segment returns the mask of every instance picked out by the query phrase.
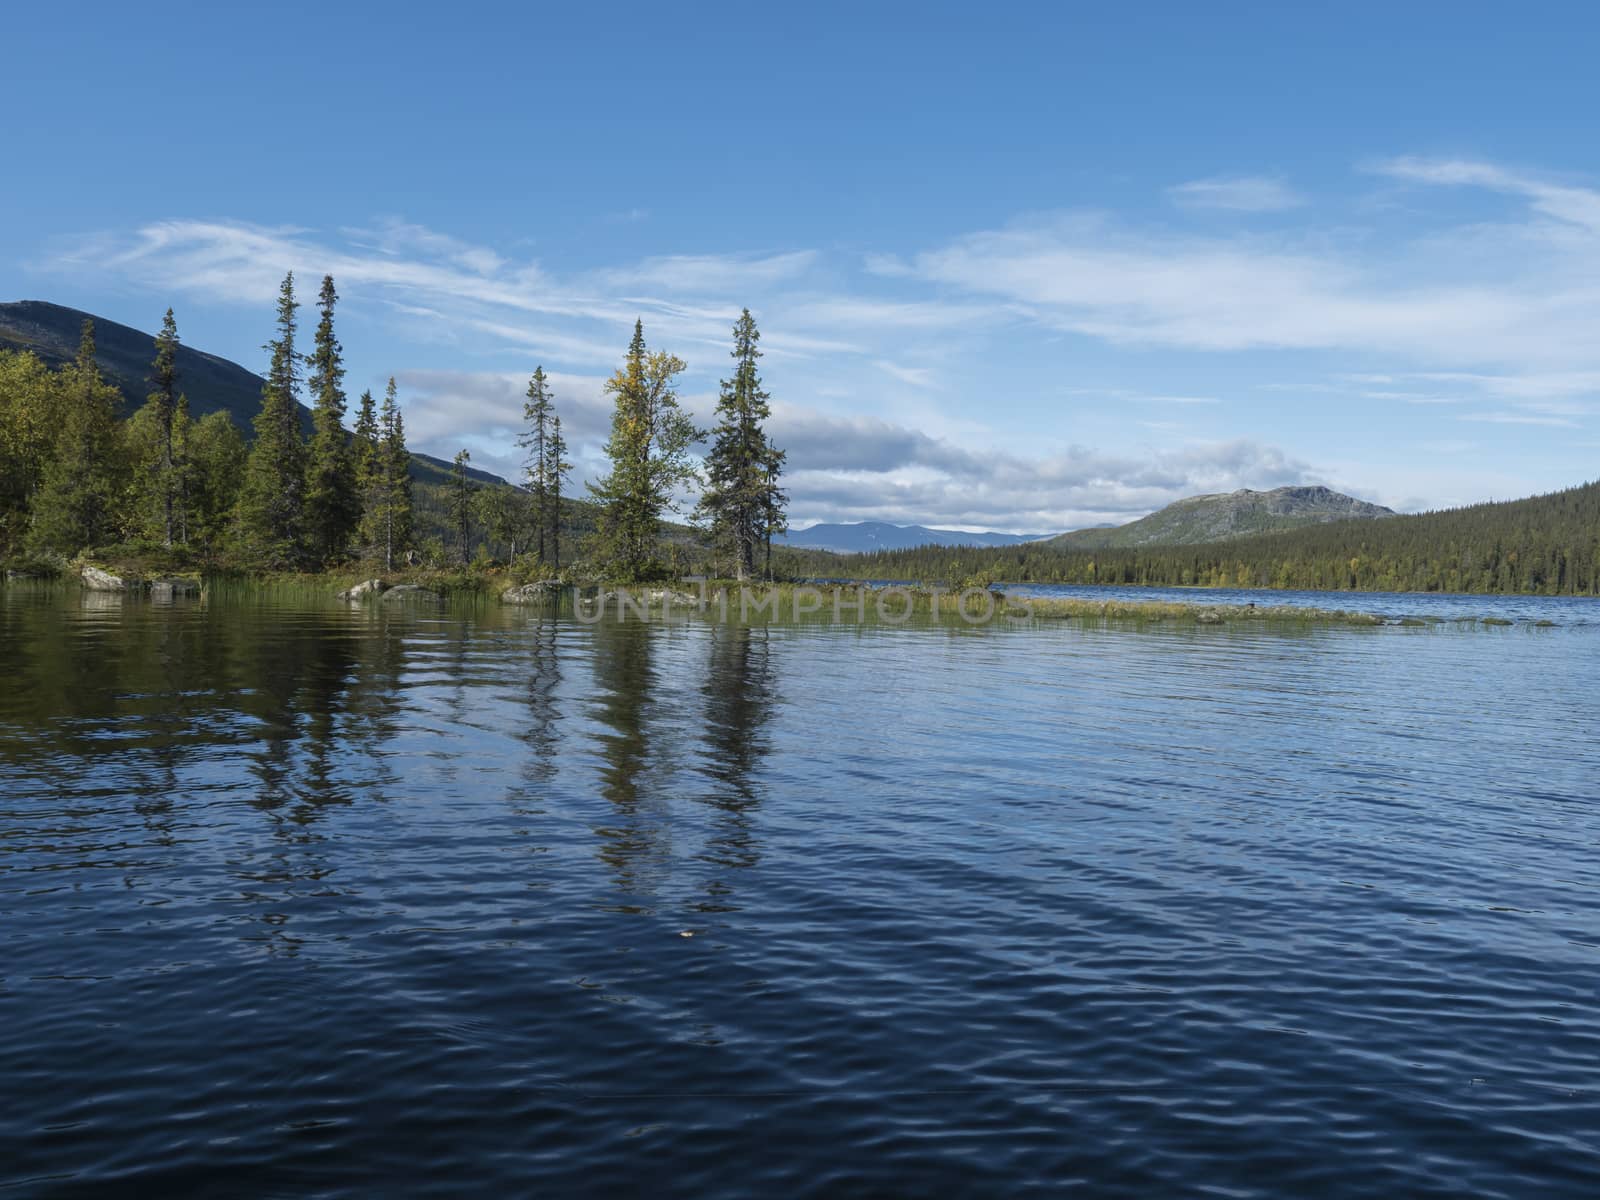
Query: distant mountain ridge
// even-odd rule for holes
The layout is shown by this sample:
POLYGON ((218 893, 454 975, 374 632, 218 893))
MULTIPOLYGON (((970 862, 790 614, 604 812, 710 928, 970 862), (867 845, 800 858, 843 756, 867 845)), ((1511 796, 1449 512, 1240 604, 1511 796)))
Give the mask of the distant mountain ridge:
MULTIPOLYGON (((84 319, 94 321, 97 361, 103 377, 123 394, 125 404, 123 416, 130 415, 144 403, 149 389, 148 378, 154 353, 154 335, 89 313, 44 301, 0 302, 0 349, 30 351, 54 368, 75 360, 84 319)), ((192 416, 197 418, 219 410, 226 411, 245 438, 253 436, 253 420, 260 407, 264 379, 239 364, 182 344, 176 359, 179 391, 187 395, 192 416)), ((441 482, 454 468, 449 462, 413 452, 413 474, 428 482, 441 482)), ((468 467, 468 474, 482 483, 505 483, 498 475, 468 467)), ((309 434, 312 427, 310 409, 300 404, 303 426, 309 434)), ((353 421, 355 397, 351 397, 352 410, 346 421, 353 421)))
POLYGON ((1209 494, 1182 499, 1146 517, 1122 526, 1077 530, 1052 537, 1044 544, 1060 550, 1084 550, 1161 545, 1190 545, 1217 542, 1258 534, 1346 520, 1391 518, 1397 515, 1393 510, 1340 493, 1323 486, 1288 486, 1265 491, 1242 489, 1229 493, 1209 494))
POLYGON ((820 524, 791 532, 775 541, 797 548, 825 550, 843 554, 869 553, 874 551, 908 549, 932 545, 978 547, 997 547, 1038 540, 1050 536, 1045 534, 1011 534, 985 531, 975 532, 930 528, 918 525, 903 526, 880 522, 860 522, 837 524, 820 524))

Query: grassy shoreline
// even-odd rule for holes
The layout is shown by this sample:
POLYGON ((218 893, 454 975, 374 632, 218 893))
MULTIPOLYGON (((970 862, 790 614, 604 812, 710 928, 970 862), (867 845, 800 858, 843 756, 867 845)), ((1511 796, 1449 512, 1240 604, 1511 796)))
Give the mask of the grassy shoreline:
MULTIPOLYGON (((286 593, 331 599, 372 580, 381 585, 352 603, 371 602, 391 592, 406 595, 534 605, 587 604, 626 593, 629 612, 694 611, 723 619, 843 620, 854 623, 896 624, 913 616, 977 625, 1008 621, 1078 621, 1186 625, 1266 624, 1362 627, 1435 625, 1441 618, 1406 617, 1394 619, 1366 611, 1273 604, 1210 604, 1199 587, 1193 600, 1016 596, 995 588, 950 589, 924 586, 878 586, 862 583, 754 582, 742 585, 732 580, 615 584, 583 571, 544 582, 550 592, 516 598, 516 590, 541 582, 518 568, 491 564, 449 567, 408 567, 385 572, 365 563, 322 572, 270 572, 198 569, 193 564, 109 555, 61 564, 11 564, 6 579, 53 579, 69 586, 84 586, 85 569, 98 569, 122 580, 128 592, 148 592, 154 584, 180 584, 205 594, 242 596, 286 593)), ((1491 614, 1471 622, 1493 627, 1518 623, 1491 614)), ((1548 620, 1522 624, 1550 628, 1548 620)))

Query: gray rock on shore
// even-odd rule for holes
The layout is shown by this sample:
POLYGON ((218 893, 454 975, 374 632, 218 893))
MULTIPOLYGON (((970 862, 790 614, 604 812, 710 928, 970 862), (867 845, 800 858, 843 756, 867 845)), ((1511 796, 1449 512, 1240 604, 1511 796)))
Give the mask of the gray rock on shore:
POLYGON ((382 579, 369 579, 339 593, 338 598, 347 601, 360 601, 372 595, 380 594, 388 590, 388 586, 382 579))
POLYGON ((438 593, 416 584, 402 584, 384 590, 381 594, 382 602, 402 601, 441 602, 442 598, 438 593))
POLYGON ((508 604, 521 605, 551 603, 558 600, 565 585, 546 581, 539 581, 508 588, 501 593, 501 601, 508 604))
POLYGON ((125 579, 101 568, 86 564, 81 568, 80 575, 84 587, 89 591, 117 592, 127 590, 128 584, 125 579))

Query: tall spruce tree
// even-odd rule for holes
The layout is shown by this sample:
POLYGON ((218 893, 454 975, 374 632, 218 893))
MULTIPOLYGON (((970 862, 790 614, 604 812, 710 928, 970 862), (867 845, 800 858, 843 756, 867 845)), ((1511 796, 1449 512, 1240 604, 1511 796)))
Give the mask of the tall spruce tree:
POLYGON ((546 439, 544 475, 545 491, 545 515, 541 527, 549 551, 548 564, 558 572, 560 567, 560 532, 563 483, 570 475, 572 465, 565 457, 567 448, 561 429, 561 421, 558 414, 552 416, 550 430, 546 439))
POLYGON ((356 422, 352 437, 351 454, 360 509, 357 536, 362 554, 371 554, 382 545, 381 518, 382 485, 384 476, 382 440, 374 398, 369 388, 360 397, 356 422))
POLYGON ((553 413, 553 399, 541 364, 536 369, 529 381, 524 408, 525 427, 517 442, 526 452, 525 468, 527 484, 532 501, 534 531, 533 546, 539 563, 546 563, 546 537, 548 526, 548 444, 553 413))
POLYGON ((93 321, 84 320, 76 361, 67 370, 61 391, 62 405, 51 455, 35 498, 28 544, 37 551, 71 554, 103 543, 120 531, 120 503, 126 491, 122 429, 117 419, 118 391, 102 380, 97 366, 93 321))
MULTIPOLYGON (((717 408, 712 447, 706 459, 707 488, 699 504, 697 515, 708 522, 716 544, 730 554, 737 579, 746 580, 753 574, 757 547, 769 546, 773 522, 781 520, 782 500, 776 486, 785 456, 772 445, 762 424, 770 417, 769 396, 762 387, 758 371, 760 333, 747 307, 733 328, 735 370, 731 378, 723 382, 717 408)), ((770 547, 766 552, 770 571, 770 547)))
POLYGON ((602 507, 598 524, 599 541, 611 572, 624 579, 649 578, 663 570, 656 554, 663 512, 676 509, 675 492, 696 477, 687 452, 699 434, 679 404, 673 384, 686 365, 668 353, 647 351, 641 323, 637 322, 624 364, 604 386, 615 400, 611 434, 605 447, 612 469, 597 483, 588 486, 602 507))
POLYGON ((281 284, 277 313, 278 337, 267 344, 271 359, 260 411, 254 421, 255 435, 236 512, 235 542, 238 553, 257 566, 292 567, 302 563, 305 507, 306 455, 298 408, 299 360, 295 350, 296 311, 299 306, 294 296, 292 271, 281 284))
POLYGON ((403 416, 398 405, 396 382, 392 376, 388 381, 381 415, 377 483, 379 502, 376 525, 386 570, 392 570, 395 563, 410 548, 413 514, 411 481, 409 472, 410 456, 405 444, 403 416))
POLYGON ((345 373, 341 347, 334 333, 334 309, 338 298, 331 274, 323 278, 319 296, 319 322, 315 332, 313 353, 304 360, 311 369, 309 384, 314 400, 314 431, 310 448, 305 498, 308 551, 316 562, 324 564, 342 559, 346 555, 360 519, 360 500, 352 451, 343 422, 347 401, 342 385, 345 373))
POLYGON ((162 330, 155 340, 156 351, 151 374, 152 390, 147 399, 147 406, 151 411, 157 439, 155 461, 141 466, 149 473, 151 486, 147 490, 155 496, 160 514, 164 546, 172 547, 181 517, 180 497, 182 468, 180 445, 184 433, 179 423, 176 357, 179 342, 173 310, 169 306, 163 320, 162 330))
POLYGON ((470 561, 469 553, 471 516, 473 509, 472 497, 475 489, 466 468, 470 458, 470 452, 463 448, 455 455, 450 490, 449 513, 460 559, 464 566, 470 561))

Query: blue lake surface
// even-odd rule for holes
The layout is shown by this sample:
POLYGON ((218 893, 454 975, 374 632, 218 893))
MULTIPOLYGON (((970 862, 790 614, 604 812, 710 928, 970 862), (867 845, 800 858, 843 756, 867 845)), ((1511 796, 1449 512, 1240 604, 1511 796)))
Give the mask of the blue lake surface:
POLYGON ((1103 1196, 1595 1196, 1600 1190, 1600 632, 1585 601, 1300 594, 1320 607, 1516 620, 1511 628, 1022 624, 737 626, 696 617, 587 623, 491 606, 425 609, 267 600, 170 604, 8 588, 0 604, 0 1195, 328 1195, 988 1196, 1082 1188, 1103 1196))

